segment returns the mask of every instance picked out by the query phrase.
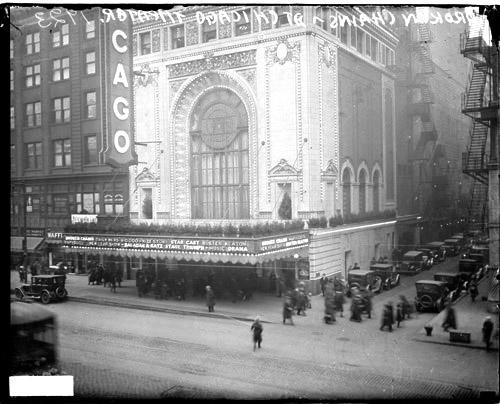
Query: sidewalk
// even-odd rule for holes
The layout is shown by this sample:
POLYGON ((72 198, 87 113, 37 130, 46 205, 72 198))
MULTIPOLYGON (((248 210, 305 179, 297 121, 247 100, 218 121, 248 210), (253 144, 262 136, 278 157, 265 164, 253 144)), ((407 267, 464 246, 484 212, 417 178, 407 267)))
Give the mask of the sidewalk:
POLYGON ((451 342, 449 332, 445 332, 441 325, 447 312, 444 310, 427 323, 433 327, 432 336, 427 336, 424 327, 419 331, 413 339, 422 342, 462 346, 472 348, 486 349, 482 337, 482 325, 486 316, 490 316, 495 325, 491 341, 491 350, 499 351, 499 340, 495 333, 498 329, 499 325, 499 318, 497 314, 487 312, 487 302, 481 300, 488 295, 488 280, 484 276, 478 284, 478 296, 473 304, 469 295, 465 294, 458 298, 454 305, 455 312, 457 320, 457 331, 466 332, 470 332, 470 343, 458 342, 451 342))

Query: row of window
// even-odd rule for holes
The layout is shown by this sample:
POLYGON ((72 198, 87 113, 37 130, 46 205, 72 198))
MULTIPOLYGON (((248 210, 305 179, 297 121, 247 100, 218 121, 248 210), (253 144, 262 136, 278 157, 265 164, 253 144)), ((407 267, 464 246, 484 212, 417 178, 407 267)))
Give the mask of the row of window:
MULTIPOLYGON (((134 35, 134 55, 145 55, 160 51, 160 29, 142 32, 134 35)), ((234 22, 231 28, 231 36, 241 36, 256 32, 257 28, 253 26, 254 20, 251 7, 234 12, 234 22)), ((185 24, 176 25, 164 30, 164 50, 181 48, 192 44, 186 44, 186 33, 185 24)), ((205 43, 219 39, 219 22, 210 24, 208 21, 204 21, 200 26, 198 33, 198 37, 194 43, 205 43)), ((278 17, 274 26, 271 22, 266 23, 262 19, 260 29, 265 30, 289 25, 288 15, 286 13, 292 13, 292 6, 275 6, 273 8, 278 17)), ((271 14, 265 13, 265 15, 269 18, 271 14)), ((198 23, 194 26, 198 27, 198 23)))
POLYGON ((372 60, 386 66, 395 65, 395 55, 394 51, 370 35, 362 29, 346 23, 342 28, 340 25, 340 18, 336 27, 330 27, 330 22, 336 18, 338 14, 335 9, 323 6, 316 9, 316 25, 329 32, 340 39, 341 42, 355 49, 359 53, 366 56, 372 60))
MULTIPOLYGON (((52 81, 57 82, 70 79, 70 61, 69 57, 64 57, 62 58, 52 60, 52 81)), ((39 63, 24 67, 24 82, 25 88, 31 88, 40 86, 41 82, 41 66, 39 63)), ((89 76, 96 74, 96 51, 86 52, 84 59, 84 73, 89 76)), ((14 70, 10 70, 10 90, 14 91, 14 70)))
MULTIPOLYGON (((71 101, 70 97, 61 97, 52 99, 51 106, 51 123, 56 124, 71 122, 71 101)), ((35 102, 26 103, 24 107, 24 113, 23 122, 26 127, 36 127, 41 126, 42 120, 42 109, 40 100, 35 102)), ((83 112, 84 119, 93 119, 97 118, 97 96, 96 91, 91 91, 84 93, 83 112)), ((11 130, 15 129, 15 108, 11 105, 10 114, 10 123, 11 130)))
MULTIPOLYGON (((346 22, 343 27, 330 27, 330 23, 335 16, 336 10, 332 8, 323 6, 316 9, 316 24, 327 31, 338 37, 341 42, 355 49, 360 53, 375 61, 387 66, 395 63, 394 51, 367 33, 363 29, 353 26, 349 26, 346 22)), ((134 55, 145 55, 160 51, 160 29, 142 32, 134 35, 134 55)), ((252 9, 250 8, 234 12, 239 16, 234 18, 231 36, 239 36, 249 34, 256 31, 256 27, 253 27, 252 9)), ((186 33, 185 24, 173 26, 163 31, 165 50, 186 47, 186 33)), ((205 21, 201 26, 197 40, 192 44, 209 42, 219 38, 218 22, 214 24, 205 21)), ((291 12, 291 6, 278 6, 273 8, 278 17, 275 28, 289 25, 287 13, 291 12)), ((271 23, 265 25, 262 21, 260 29, 264 30, 273 28, 271 23)))
MULTIPOLYGON (((69 24, 62 24, 58 30, 51 30, 51 43, 53 48, 57 48, 68 45, 70 41, 69 28, 69 24)), ((35 32, 26 34, 24 45, 24 50, 26 55, 32 55, 40 52, 40 45, 41 39, 40 32, 35 32)), ((84 39, 94 39, 96 36, 96 24, 94 19, 89 21, 86 21, 85 26, 84 39)), ((13 59, 15 54, 14 40, 10 39, 10 58, 13 59)))
MULTIPOLYGON (((90 214, 123 215, 125 202, 124 195, 123 184, 119 182, 114 183, 94 184, 76 184, 70 188, 65 184, 59 184, 45 187, 35 186, 27 186, 25 194, 26 196, 26 211, 29 213, 38 213, 45 210, 48 214, 65 215, 80 213, 85 212, 90 214)), ((11 214, 18 214, 20 201, 11 200, 11 214)))
MULTIPOLYGON (((72 160, 72 154, 71 139, 60 139, 52 141, 52 167, 67 167, 71 166, 72 160)), ((26 169, 40 169, 43 167, 42 142, 33 142, 31 143, 26 143, 24 152, 25 154, 24 160, 26 169)), ((98 164, 97 135, 88 135, 83 137, 83 159, 85 165, 98 164)), ((11 155, 11 171, 15 173, 16 167, 16 152, 15 145, 11 145, 10 149, 11 155)))

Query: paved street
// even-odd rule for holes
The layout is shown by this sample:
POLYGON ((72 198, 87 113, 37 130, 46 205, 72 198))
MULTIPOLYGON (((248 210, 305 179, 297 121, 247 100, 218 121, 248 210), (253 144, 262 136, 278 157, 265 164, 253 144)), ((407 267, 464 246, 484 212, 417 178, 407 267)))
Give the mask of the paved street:
POLYGON ((456 257, 414 277, 402 277, 401 286, 374 296, 374 316, 358 324, 338 316, 336 325, 323 324, 323 300, 320 295, 313 297, 313 308, 304 316, 294 316, 295 326, 281 324, 281 300, 272 296, 258 296, 248 302, 234 303, 223 301, 217 302, 216 311, 221 317, 207 317, 193 313, 207 314, 203 301, 189 299, 185 302, 161 301, 150 298, 138 299, 131 284, 114 295, 106 287, 86 285, 86 278, 73 275, 68 276, 69 295, 102 297, 115 302, 137 302, 154 307, 183 307, 192 310, 190 315, 151 311, 73 301, 51 304, 47 307, 58 314, 62 369, 75 376, 75 394, 85 396, 155 397, 164 396, 255 398, 299 397, 348 399, 393 398, 421 398, 476 397, 480 390, 498 390, 498 353, 449 345, 427 344, 414 340, 426 324, 436 318, 436 313, 420 313, 392 333, 378 331, 382 304, 389 300, 396 302, 400 293, 412 300, 415 294, 414 283, 416 279, 431 278, 435 271, 456 270, 456 257), (256 314, 262 314, 266 318, 263 349, 252 353, 250 322, 237 319, 251 318, 256 314))

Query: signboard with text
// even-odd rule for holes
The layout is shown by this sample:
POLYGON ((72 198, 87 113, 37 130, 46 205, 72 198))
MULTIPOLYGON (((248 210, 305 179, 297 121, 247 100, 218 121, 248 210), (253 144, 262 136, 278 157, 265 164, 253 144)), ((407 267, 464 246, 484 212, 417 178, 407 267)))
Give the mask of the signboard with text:
POLYGON ((97 223, 97 215, 95 214, 71 214, 71 222, 72 224, 79 223, 97 223))
POLYGON ((134 149, 132 120, 133 102, 132 51, 132 24, 130 20, 121 21, 113 19, 102 26, 103 34, 102 39, 103 43, 104 69, 104 86, 106 90, 106 104, 102 107, 107 108, 108 118, 106 132, 103 136, 103 144, 106 148, 104 152, 104 162, 114 167, 122 167, 137 164, 137 156, 134 149))
POLYGON ((166 237, 115 235, 66 234, 63 234, 63 246, 68 247, 80 248, 117 249, 146 250, 155 250, 165 252, 181 252, 225 254, 257 254, 270 251, 277 251, 291 247, 307 246, 308 242, 307 232, 280 237, 272 238, 266 240, 237 238, 226 238, 222 239, 210 238, 166 237))

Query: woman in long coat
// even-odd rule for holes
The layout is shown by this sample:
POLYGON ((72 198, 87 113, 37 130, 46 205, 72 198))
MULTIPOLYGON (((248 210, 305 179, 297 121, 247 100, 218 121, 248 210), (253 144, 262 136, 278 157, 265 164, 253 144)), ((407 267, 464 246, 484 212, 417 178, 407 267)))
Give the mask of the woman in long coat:
POLYGON ((213 312, 214 311, 215 301, 215 296, 213 291, 211 287, 207 285, 205 289, 206 289, 206 300, 209 312, 213 312))

